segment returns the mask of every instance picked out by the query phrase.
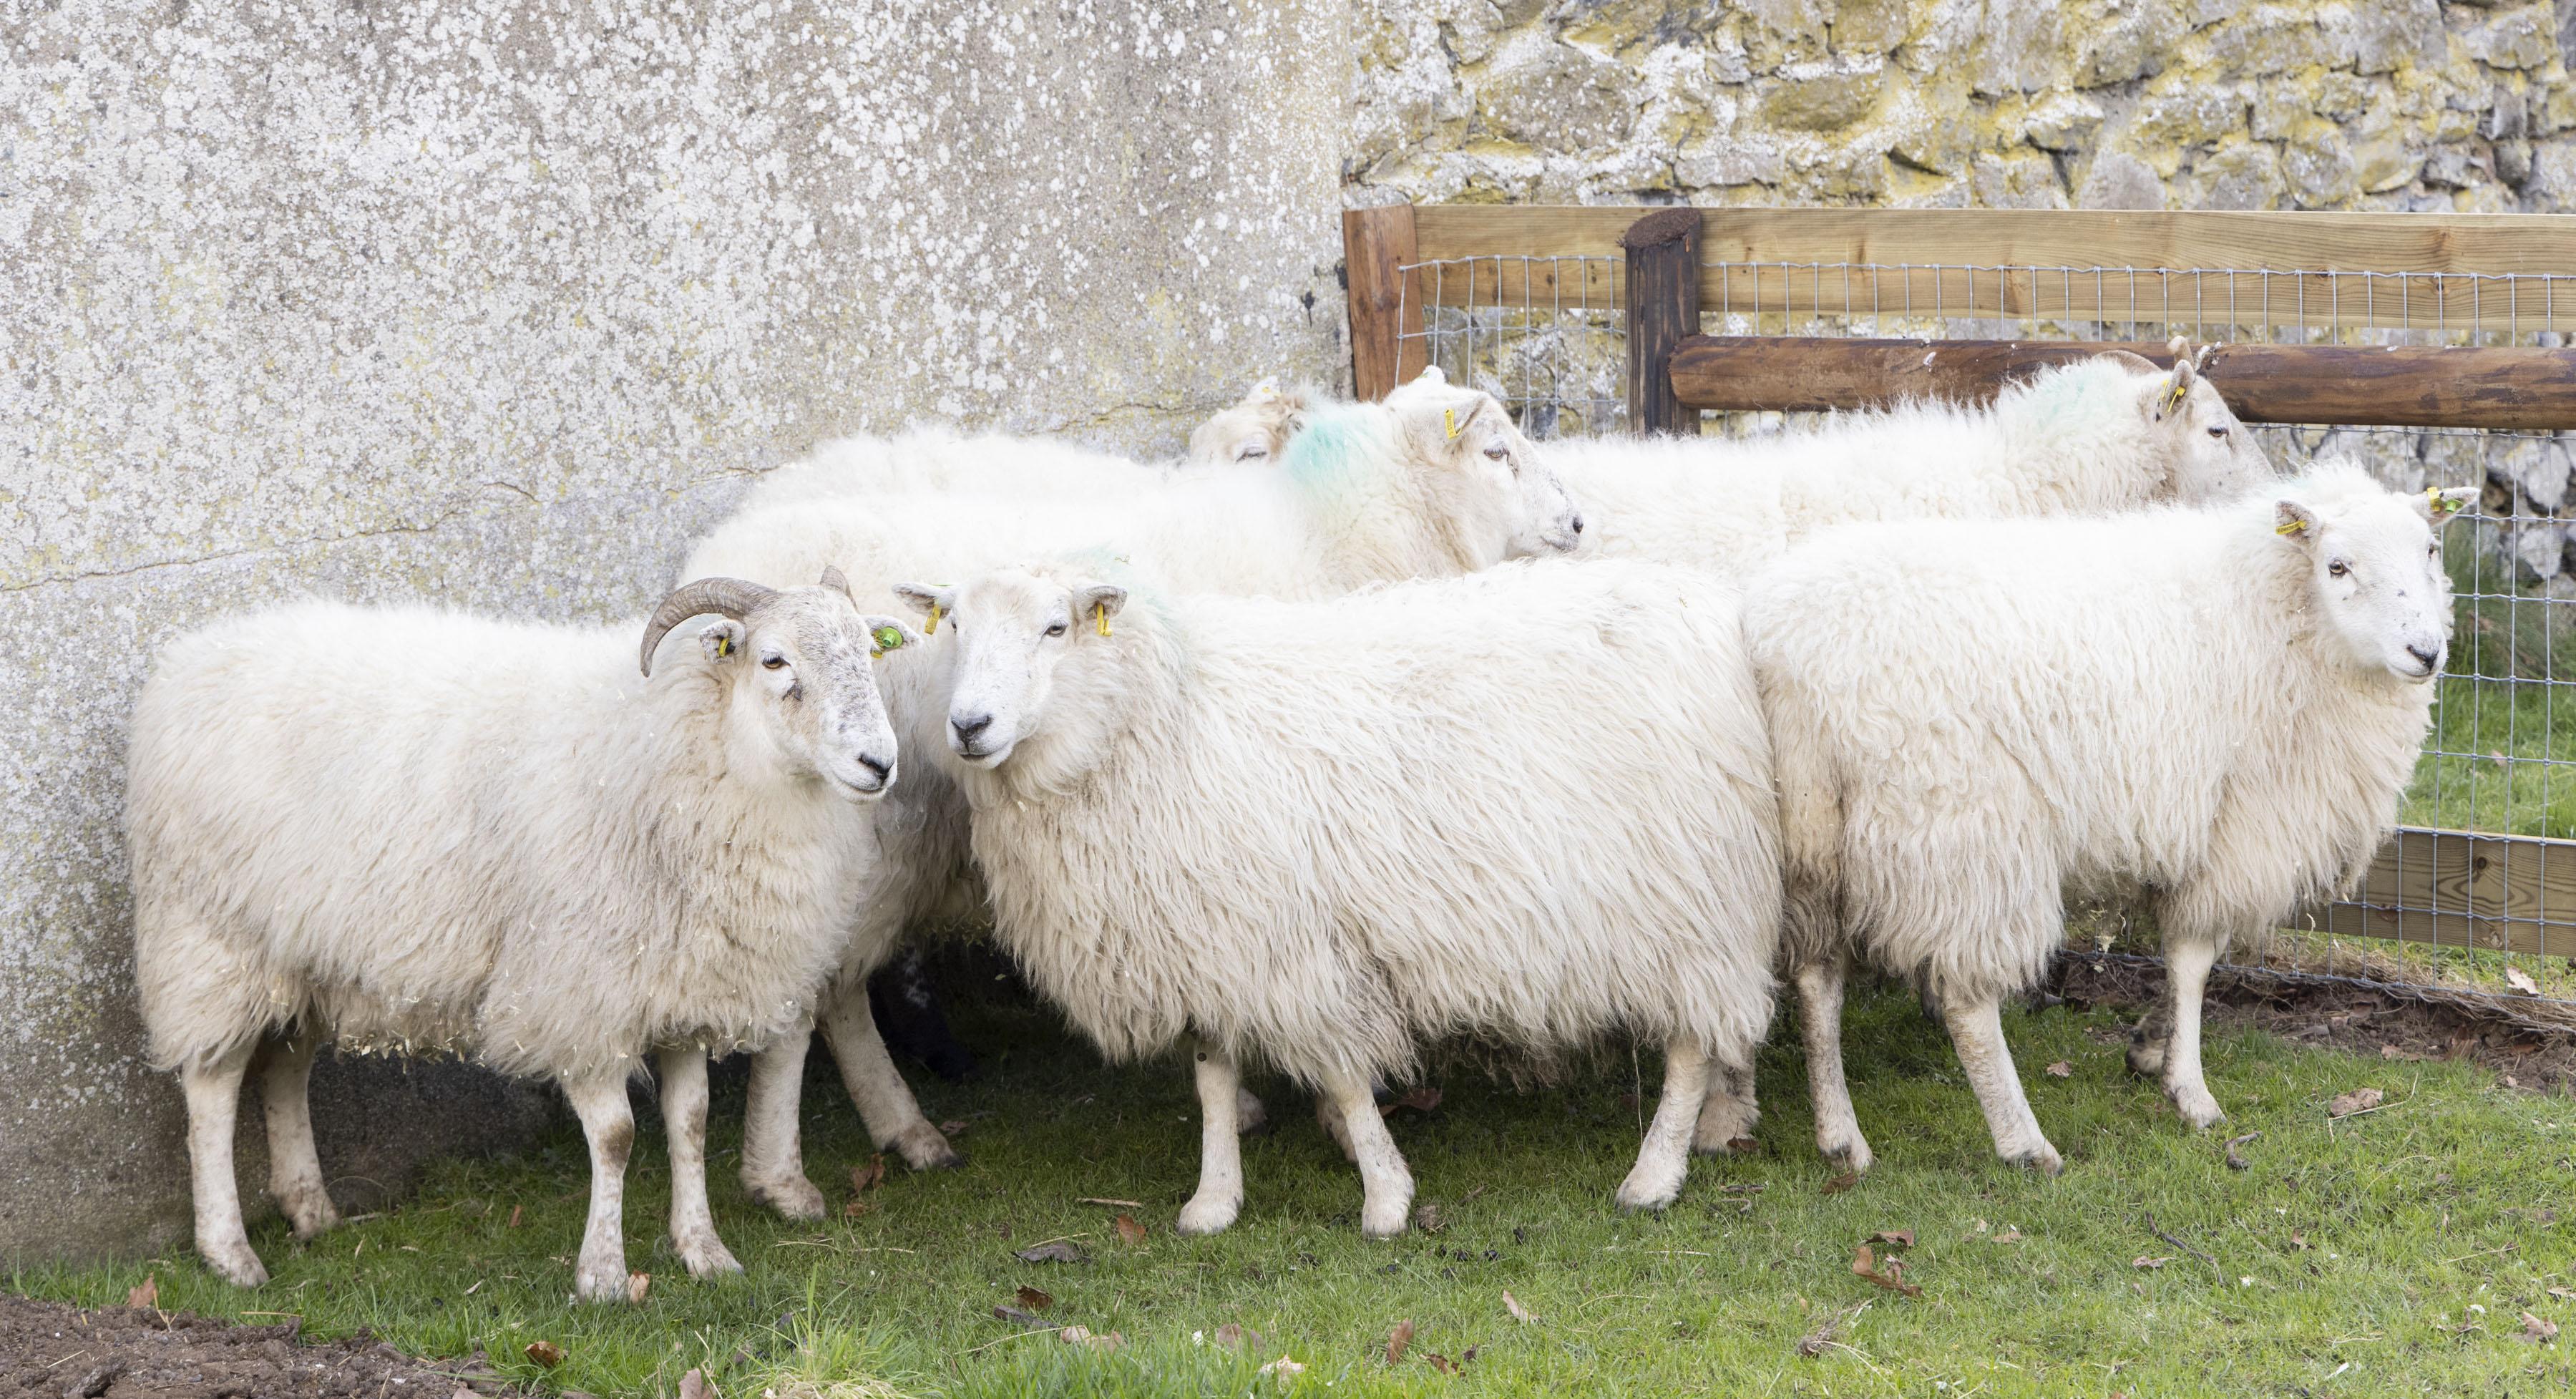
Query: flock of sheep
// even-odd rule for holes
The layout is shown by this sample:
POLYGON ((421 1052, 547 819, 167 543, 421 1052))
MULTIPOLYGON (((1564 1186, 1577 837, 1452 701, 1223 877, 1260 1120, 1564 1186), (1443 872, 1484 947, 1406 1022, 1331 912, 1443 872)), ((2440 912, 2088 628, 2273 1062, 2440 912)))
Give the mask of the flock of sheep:
POLYGON ((1203 1112, 1202 1172, 1180 1230, 1224 1230, 1243 1202, 1237 1131, 1264 1111, 1238 1078, 1255 1061, 1302 1084, 1362 1175, 1365 1234, 1404 1230, 1413 1183, 1372 1099, 1439 1041, 1470 1036, 1539 1062, 1624 1031, 1664 1046, 1663 1094, 1617 1203, 1655 1209, 1677 1197, 1691 1151, 1726 1152, 1754 1125, 1753 1063, 1783 975, 1800 991, 1820 1150, 1858 1170, 1871 1162, 1840 1069, 1841 983, 1856 960, 1910 980, 1937 1006, 2005 1159, 2059 1169, 2016 1077, 1997 1012, 2060 944, 2066 890, 2149 899, 2172 967, 2168 1034, 2132 1052, 2195 1126, 2219 1120, 2198 1060, 2202 979, 2227 942, 2358 876, 2390 820, 2424 733, 2451 620, 2438 534, 2471 492, 2391 493, 2344 464, 2282 480, 2195 367, 2115 354, 2046 372, 1979 409, 1918 405, 1753 439, 1527 441, 1497 400, 1427 373, 1376 403, 1329 403, 1265 386, 1195 434, 1190 462, 1148 466, 1044 440, 926 434, 840 443, 768 479, 700 543, 647 623, 583 628, 314 601, 217 622, 166 649, 134 715, 128 795, 139 983, 155 1056, 186 1089, 199 1251, 238 1284, 267 1277, 245 1234, 231 1155, 241 1080, 260 1062, 273 1190, 300 1238, 333 1225, 303 1091, 317 1044, 463 1056, 561 1083, 588 1134, 593 1184, 576 1294, 627 1298, 619 1196, 633 1137, 626 1086, 652 1056, 672 1155, 671 1235, 694 1275, 733 1271, 704 1190, 708 1055, 754 1053, 740 1171, 751 1194, 792 1218, 821 1216, 798 1144, 802 1060, 818 1024, 872 1137, 917 1168, 957 1161, 887 1057, 864 984, 933 913, 978 904, 1033 985, 1114 1060, 1190 1048, 1203 1112))

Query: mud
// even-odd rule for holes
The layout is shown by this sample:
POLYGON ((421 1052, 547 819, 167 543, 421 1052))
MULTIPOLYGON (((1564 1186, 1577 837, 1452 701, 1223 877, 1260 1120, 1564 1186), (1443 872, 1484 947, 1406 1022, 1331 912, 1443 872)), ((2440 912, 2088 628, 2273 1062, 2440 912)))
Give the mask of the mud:
POLYGON ((250 1327, 147 1307, 82 1308, 25 1298, 0 1297, 0 1394, 72 1399, 320 1399, 325 1396, 419 1396, 423 1399, 450 1399, 461 1391, 497 1395, 512 1392, 480 1361, 418 1361, 366 1335, 317 1345, 298 1340, 299 1322, 250 1327))

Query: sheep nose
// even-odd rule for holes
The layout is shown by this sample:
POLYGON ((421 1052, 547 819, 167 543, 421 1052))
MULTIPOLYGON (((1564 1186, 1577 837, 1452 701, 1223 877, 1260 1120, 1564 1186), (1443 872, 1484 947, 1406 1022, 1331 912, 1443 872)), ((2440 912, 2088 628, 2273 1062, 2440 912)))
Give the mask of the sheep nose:
POLYGON ((951 716, 950 726, 959 742, 969 744, 991 725, 991 716, 987 714, 970 717, 951 716))
POLYGON ((891 780, 894 763, 891 759, 881 759, 871 754, 860 754, 857 759, 858 763, 877 777, 881 785, 891 780))
POLYGON ((1572 533, 1578 536, 1582 534, 1584 527, 1583 518, 1578 514, 1571 517, 1570 528, 1572 533))
POLYGON ((2441 657, 2441 649, 2437 647, 2428 647, 2410 644, 2407 648, 2408 654, 2422 664, 2428 672, 2437 667, 2441 657))

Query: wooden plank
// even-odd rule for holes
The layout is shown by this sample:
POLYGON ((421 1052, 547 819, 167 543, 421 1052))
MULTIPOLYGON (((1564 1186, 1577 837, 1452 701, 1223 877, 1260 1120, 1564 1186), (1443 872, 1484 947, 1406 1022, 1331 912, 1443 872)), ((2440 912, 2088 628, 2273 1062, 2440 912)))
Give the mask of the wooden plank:
POLYGON ((1415 209, 1408 204, 1345 211, 1343 221, 1354 397, 1373 401, 1418 374, 1426 361, 1425 342, 1418 338, 1423 302, 1407 287, 1408 275, 1402 269, 1417 260, 1415 209))
MULTIPOLYGON (((2247 344, 2221 347, 2206 360, 2206 373, 2240 418, 2248 422, 2576 430, 2576 350, 2529 347, 2369 347, 2247 344)), ((1684 340, 1672 354, 1671 373, 1678 401, 1692 409, 1806 411, 1880 407, 1912 396, 1985 402, 2005 384, 2056 363, 2121 350, 2170 367, 2171 355, 2163 343, 1699 336, 1684 340)))
POLYGON ((2316 927, 2328 933, 2497 950, 2576 956, 2576 842, 2437 830, 2400 831, 2381 851, 2353 899, 2316 910, 2316 927))
POLYGON ((1700 215, 1696 209, 1676 208, 1652 212, 1638 219, 1622 237, 1628 294, 1626 305, 1629 431, 1640 436, 1698 431, 1698 414, 1684 410, 1675 394, 1669 365, 1675 347, 1699 328, 1698 278, 1700 215))
MULTIPOLYGON (((2397 326, 2530 332, 2576 326, 2576 216, 2303 212, 1803 209, 1704 209, 1702 301, 1708 313, 2036 317, 2207 326, 2397 326), (2494 278, 2547 275, 2555 281, 2514 285, 2494 278), (1882 264, 1874 279, 1845 265, 1882 264)), ((1571 263, 1524 286, 1518 258, 1546 256, 1586 257, 1616 304, 1618 243, 1634 207, 1424 206, 1417 214, 1418 255, 1444 267, 1438 300, 1463 306, 1472 272, 1483 305, 1551 304, 1585 276, 1571 263)))

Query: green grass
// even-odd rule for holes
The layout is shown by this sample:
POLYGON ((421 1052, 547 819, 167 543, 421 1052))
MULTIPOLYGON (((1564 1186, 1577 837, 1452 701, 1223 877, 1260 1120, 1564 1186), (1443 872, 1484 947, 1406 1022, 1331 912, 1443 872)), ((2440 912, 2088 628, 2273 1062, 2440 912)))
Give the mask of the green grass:
MULTIPOLYGON (((1195 1121, 1185 1073, 1175 1064, 1111 1071, 1024 1004, 979 1011, 967 1032, 994 1051, 981 1082, 925 1092, 933 1117, 969 1117, 964 1171, 888 1178, 863 1216, 789 1228, 751 1206, 729 1174, 739 1107, 719 1102, 717 1216, 748 1277, 693 1284, 658 1238, 668 1172, 648 1127, 629 1191, 630 1262, 656 1279, 642 1308, 578 1309, 565 1301, 586 1188, 578 1137, 568 1131, 524 1159, 444 1167, 411 1204, 298 1247, 275 1223, 253 1235, 276 1279, 256 1295, 222 1286, 186 1253, 129 1266, 17 1275, 18 1291, 98 1304, 154 1273, 164 1307, 237 1317, 290 1311, 325 1336, 365 1327, 414 1353, 459 1356, 479 1345, 530 1381, 525 1343, 548 1338, 570 1354, 543 1384, 604 1394, 672 1394, 687 1368, 709 1367, 723 1395, 904 1392, 1059 1395, 1283 1392, 1257 1365, 1286 1353, 1308 1367, 1287 1392, 1459 1394, 2538 1394, 2576 1380, 2561 1348, 2516 1340, 2522 1310, 2576 1325, 2570 1230, 2539 1212, 2568 1209, 2576 1104, 2502 1089, 2472 1065, 2368 1061, 2246 1034, 2212 1041, 2212 1085, 2242 1131, 2262 1131, 2241 1174, 2122 1071, 2112 1015, 2058 1010, 2006 1022, 2039 1116, 2069 1161, 2060 1180, 2000 1167, 1949 1048, 1902 994, 1858 996, 1848 1030, 1857 1099, 1881 1161, 1866 1181, 1836 1194, 1809 1140, 1801 1065, 1788 1024, 1762 1060, 1760 1154, 1698 1164, 1678 1206, 1659 1217, 1621 1217, 1607 1203, 1634 1150, 1639 1112, 1626 1056, 1560 1089, 1517 1093, 1456 1073, 1436 1113, 1397 1112, 1392 1125, 1443 1231, 1374 1244, 1356 1235, 1357 1182, 1281 1084, 1262 1084, 1283 1122, 1247 1146, 1248 1208, 1235 1230, 1205 1241, 1169 1232, 1195 1176, 1195 1121), (1123 1333, 1123 1348, 1103 1354, 1016 1331, 990 1314, 1025 1283, 1055 1294, 1051 1321, 1123 1333), (1884 1294, 1849 1270, 1855 1244, 1892 1228, 1915 1231, 1907 1272, 1920 1298, 1884 1294), (1151 1237, 1131 1248, 1086 1195, 1136 1200, 1151 1237), (1079 1240, 1091 1262, 1025 1265, 1011 1252, 1061 1235, 1079 1240), (2365 1084, 2388 1092, 2379 1112, 2329 1124, 2326 1100, 2365 1084), (1249 1357, 1198 1341, 1232 1321, 1264 1337, 1249 1357), (1849 1318, 1822 1356, 1801 1357, 1797 1342, 1837 1313, 1849 1318), (1416 1324, 1411 1356, 1391 1370, 1381 1356, 1389 1327, 1416 1324), (1473 1349, 1464 1376, 1444 1378, 1422 1357, 1473 1349), (2216 1261, 2215 1267, 2157 1239, 2147 1216, 2216 1261), (1505 1311, 1506 1289, 1541 1319, 1525 1326, 1505 1311)), ((864 1145, 826 1070, 808 1094, 809 1167, 837 1206, 864 1145)))
POLYGON ((2576 688, 2548 682, 2576 682, 2576 636, 2561 619, 2569 605, 2522 594, 2497 580, 2498 565, 2469 531, 2455 529, 2445 551, 2457 595, 2452 648, 2439 690, 2434 728, 2403 806, 2400 821, 2408 825, 2557 838, 2576 838, 2576 688))

